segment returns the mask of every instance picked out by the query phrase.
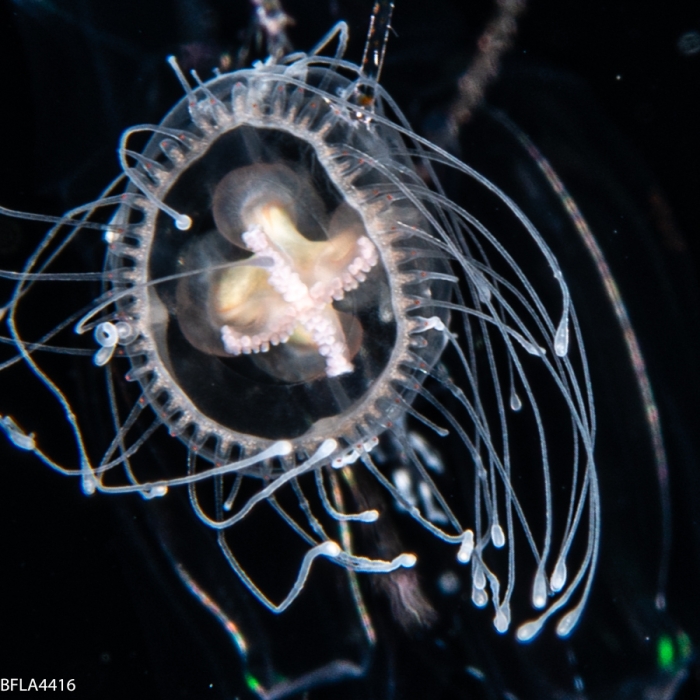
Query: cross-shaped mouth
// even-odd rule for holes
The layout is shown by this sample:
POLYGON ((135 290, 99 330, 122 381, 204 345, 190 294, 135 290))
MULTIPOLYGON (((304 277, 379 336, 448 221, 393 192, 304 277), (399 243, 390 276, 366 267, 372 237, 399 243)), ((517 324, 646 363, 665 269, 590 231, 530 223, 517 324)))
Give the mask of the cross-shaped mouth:
POLYGON ((288 192, 281 195, 268 179, 266 196, 256 196, 254 202, 241 205, 240 220, 246 231, 235 236, 236 243, 253 253, 250 265, 237 266, 222 273, 213 287, 210 298, 211 308, 217 321, 224 350, 231 355, 268 352, 272 346, 288 343, 305 353, 315 350, 324 358, 326 376, 333 377, 353 372, 352 357, 357 350, 350 347, 344 328, 344 314, 332 305, 365 281, 367 273, 379 262, 376 247, 367 236, 361 219, 348 205, 340 205, 326 226, 327 240, 310 240, 300 231, 289 210, 288 192), (267 265, 259 265, 263 257, 267 265))

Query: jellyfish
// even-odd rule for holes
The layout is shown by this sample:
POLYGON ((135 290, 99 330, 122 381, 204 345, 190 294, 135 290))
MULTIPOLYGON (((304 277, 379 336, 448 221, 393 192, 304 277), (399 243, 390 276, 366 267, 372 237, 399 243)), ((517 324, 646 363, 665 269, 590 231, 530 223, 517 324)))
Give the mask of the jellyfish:
MULTIPOLYGON (((3 407, 2 427, 13 444, 61 473, 76 476, 85 494, 143 501, 143 513, 189 507, 190 525, 205 531, 242 591, 272 616, 288 616, 328 580, 344 580, 346 601, 368 648, 378 635, 368 611, 368 585, 388 604, 398 627, 428 630, 437 614, 424 589, 425 562, 452 562, 439 580, 444 595, 461 586, 497 634, 527 644, 551 623, 555 636, 566 638, 574 632, 590 593, 599 550, 601 506, 594 452, 596 430, 591 381, 580 326, 560 264, 530 218, 495 184, 415 131, 376 78, 344 57, 348 31, 342 23, 307 53, 270 52, 269 60, 206 78, 169 60, 184 96, 160 123, 126 129, 118 147, 122 174, 99 198, 60 217, 20 273, 4 313, 12 347, 7 370, 22 361, 63 427, 61 446, 52 452, 37 424, 3 407), (113 426, 108 439, 91 433, 90 416, 78 410, 77 392, 90 394, 90 406, 105 401, 113 426), (56 353, 72 367, 87 366, 88 388, 58 381, 51 364, 56 353), (502 232, 486 225, 465 206, 465 190, 478 200, 473 207, 498 209, 502 232), (87 271, 72 266, 87 246, 104 246, 104 263, 87 271), (23 323, 45 306, 47 323, 41 331, 25 337, 23 323), (59 285, 71 288, 72 307, 52 309, 49 301, 59 285)), ((231 617, 183 564, 177 574, 194 598, 225 624, 244 659, 254 653, 231 617)), ((363 675, 362 664, 335 661, 321 667, 315 678, 337 679, 363 675)))

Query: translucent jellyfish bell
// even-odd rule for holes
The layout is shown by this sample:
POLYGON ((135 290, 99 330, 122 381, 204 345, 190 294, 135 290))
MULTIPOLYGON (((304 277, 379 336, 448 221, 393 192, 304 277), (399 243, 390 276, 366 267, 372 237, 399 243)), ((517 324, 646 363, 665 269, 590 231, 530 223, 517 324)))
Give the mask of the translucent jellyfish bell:
MULTIPOLYGON (((4 313, 18 356, 54 399, 74 439, 76 459, 63 462, 44 449, 41 431, 7 411, 0 423, 9 439, 59 471, 80 477, 84 493, 138 494, 145 499, 172 499, 174 490, 186 491, 196 517, 216 534, 221 553, 247 590, 265 607, 280 613, 295 603, 323 560, 348 572, 392 580, 404 606, 399 621, 430 619, 416 579, 399 578, 405 569, 422 566, 410 541, 374 547, 371 538, 391 519, 414 521, 460 568, 475 607, 487 607, 496 630, 529 642, 553 615, 558 636, 567 637, 576 625, 588 597, 598 552, 600 507, 593 451, 595 430, 591 390, 582 339, 559 264, 536 229, 506 194, 456 158, 416 134, 383 88, 342 57, 346 27, 335 29, 340 46, 337 57, 321 56, 330 36, 315 50, 190 83, 174 60, 170 62, 187 94, 158 125, 127 129, 118 148, 126 186, 118 181, 103 197, 60 218, 20 274, 4 313), (41 363, 41 353, 68 337, 72 328, 105 378, 115 432, 106 446, 97 447, 88 421, 41 363), (273 598, 238 559, 236 532, 264 506, 271 507, 306 550, 285 577, 287 591, 273 598), (484 197, 503 209, 530 251, 526 270, 492 231, 448 196, 434 172, 439 167, 477 185, 484 197), (97 278, 104 288, 88 307, 71 309, 60 323, 35 337, 23 337, 23 310, 58 284, 89 283, 97 278), (97 236, 102 230, 107 251, 103 271, 67 272, 61 266, 82 241, 97 236), (187 458, 154 463, 147 450, 153 436, 164 429, 187 448, 187 458), (364 490, 367 481, 384 489, 391 506, 377 506, 364 490)), ((275 562, 280 544, 273 539, 260 557, 275 562)))

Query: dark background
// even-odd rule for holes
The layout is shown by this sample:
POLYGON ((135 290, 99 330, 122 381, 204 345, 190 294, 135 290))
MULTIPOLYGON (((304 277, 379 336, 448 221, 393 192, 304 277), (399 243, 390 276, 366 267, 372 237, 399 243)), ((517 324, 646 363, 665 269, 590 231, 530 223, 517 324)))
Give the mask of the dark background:
MULTIPOLYGON (((606 218, 584 186, 581 205, 588 204, 601 246, 609 247, 650 367, 669 447, 674 500, 698 488, 697 437, 691 434, 700 417, 697 409, 698 371, 692 361, 698 353, 698 258, 700 254, 700 13, 693 2, 581 2, 544 0, 530 3, 512 49, 486 97, 524 127, 565 173, 581 143, 599 144, 590 157, 591 179, 610 174, 628 198, 619 218, 636 213, 649 224, 626 226, 606 218), (678 47, 682 35, 695 31, 694 49, 678 47)), ((170 53, 238 51, 250 21, 250 7, 244 2, 87 1, 59 3, 3 2, 0 20, 3 88, 2 205, 54 215, 94 197, 118 171, 114 147, 123 128, 136 123, 156 123, 181 94, 163 59, 170 53)), ((164 671, 152 626, 167 628, 168 609, 183 622, 165 634, 182 635, 198 626, 198 605, 178 593, 177 582, 159 582, 164 569, 144 543, 128 541, 141 535, 140 523, 125 527, 137 514, 122 512, 105 497, 84 498, 77 483, 52 474, 29 455, 14 450, 0 443, 2 555, 0 677, 75 678, 79 697, 157 696, 164 671)), ((458 77, 472 57, 476 39, 493 10, 487 2, 414 3, 398 0, 383 82, 419 132, 439 132, 458 77)), ((338 19, 348 19, 351 33, 350 60, 360 58, 371 2, 298 2, 284 3, 297 25, 289 31, 296 48, 307 49, 338 19)), ((688 593, 698 581, 697 523, 689 506, 678 501, 673 575, 687 579, 677 587, 679 618, 697 631, 700 612, 688 593)), ((0 256, 2 269, 16 267, 40 239, 3 220, 0 256)), ((183 697, 219 697, 195 668, 208 644, 198 642, 177 670, 184 678, 183 697)), ((16 400, 31 400, 30 388, 8 373, 0 386, 0 414, 11 413, 16 400)), ((488 148, 464 127, 461 157, 488 160, 488 148)), ((677 697, 700 697, 697 680, 692 678, 677 697)), ((214 635, 207 617, 200 636, 214 635)), ((631 478, 624 484, 634 498, 635 483, 631 478)), ((412 697, 404 686, 398 697, 412 697)))

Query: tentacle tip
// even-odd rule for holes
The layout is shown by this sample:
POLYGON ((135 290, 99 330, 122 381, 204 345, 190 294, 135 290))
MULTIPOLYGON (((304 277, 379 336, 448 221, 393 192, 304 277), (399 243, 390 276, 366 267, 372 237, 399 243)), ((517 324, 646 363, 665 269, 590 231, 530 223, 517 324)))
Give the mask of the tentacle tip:
POLYGON ((409 553, 405 553, 400 555, 395 559, 398 565, 404 568, 412 568, 416 564, 417 560, 416 555, 409 553))
POLYGON ((168 486, 165 484, 155 484, 148 488, 142 490, 141 493, 144 499, 149 500, 165 496, 168 492, 168 486))
POLYGON ((85 495, 89 496, 94 494, 97 488, 97 483, 95 479, 92 475, 83 476, 81 484, 82 490, 85 495))
POLYGON ((567 569, 566 564, 563 560, 559 560, 556 565, 550 581, 550 585, 553 592, 559 592, 565 585, 567 577, 567 569))
POLYGON ((285 456, 290 454, 293 450, 293 446, 291 442, 282 440, 284 441, 278 441, 271 446, 270 451, 270 456, 285 456))
POLYGON ((502 548, 505 544, 505 535, 501 526, 497 522, 491 526, 491 538, 493 543, 496 548, 502 548))
POLYGON ((182 231, 186 231, 190 229, 192 225, 192 220, 189 216, 180 214, 175 219, 175 224, 178 229, 182 231))
POLYGON ((338 444, 336 440, 332 438, 330 438, 323 441, 319 447, 314 455, 313 459, 316 461, 327 457, 335 451, 337 450, 338 444))
POLYGON ((114 352, 115 346, 103 346, 94 354, 93 358, 93 362, 96 366, 100 367, 104 366, 109 363, 112 357, 114 352))
POLYGON ((457 556, 458 563, 465 564, 470 563, 474 547, 474 535, 472 530, 468 529, 463 532, 462 541, 457 556))
POLYGON ((32 451, 36 450, 36 445, 33 433, 27 434, 16 424, 12 418, 8 416, 4 417, 0 416, 0 427, 5 433, 10 441, 17 447, 23 450, 32 451))
POLYGON ((517 630, 516 635, 517 639, 521 642, 529 642, 538 634, 542 626, 542 620, 534 620, 521 625, 517 630))
POLYGON ((568 324, 563 318, 556 332, 554 342, 554 349, 557 356, 564 357, 568 354, 569 337, 568 324))
POLYGON ((541 609, 545 607, 547 602, 547 581, 543 570, 540 568, 537 572, 535 578, 532 591, 532 605, 537 609, 541 609))
POLYGON ((579 606, 563 616, 558 623, 556 629, 556 634, 561 638, 569 636, 578 622, 582 608, 579 606))
POLYGON ((508 631, 509 624, 509 620, 503 609, 499 607, 497 611, 496 615, 494 619, 494 627, 498 633, 503 634, 508 631))
POLYGON ((319 553, 325 556, 332 558, 336 558, 341 554, 342 550, 340 546, 336 542, 332 541, 327 541, 320 545, 319 546, 319 553))

